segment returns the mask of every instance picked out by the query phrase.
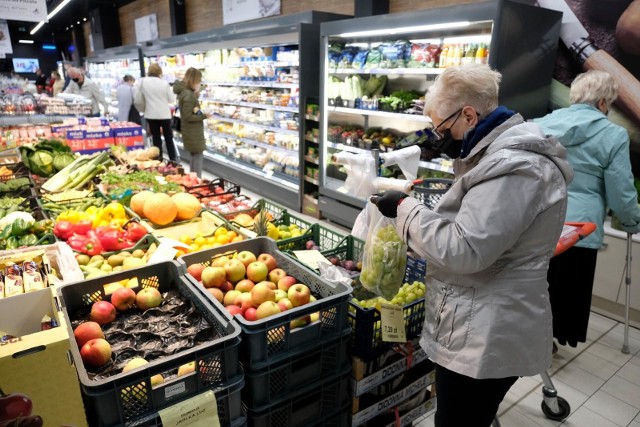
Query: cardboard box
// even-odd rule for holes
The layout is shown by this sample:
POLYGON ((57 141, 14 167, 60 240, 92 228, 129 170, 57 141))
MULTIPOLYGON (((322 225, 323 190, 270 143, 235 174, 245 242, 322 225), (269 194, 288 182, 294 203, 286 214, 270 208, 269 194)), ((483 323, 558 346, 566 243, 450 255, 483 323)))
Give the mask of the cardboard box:
POLYGON ((302 211, 305 214, 315 218, 321 218, 321 213, 319 207, 318 200, 310 196, 305 194, 303 198, 302 211))
POLYGON ((65 319, 63 313, 58 311, 51 288, 0 300, 0 329, 16 337, 0 342, 0 387, 5 395, 22 394, 32 402, 31 416, 40 416, 44 426, 87 426, 86 417, 77 374, 69 356, 70 342, 65 319), (55 319, 59 326, 48 330, 41 331, 40 323, 46 314, 55 319))
POLYGON ((118 127, 113 127, 112 130, 115 142, 115 144, 127 147, 144 147, 144 139, 142 129, 142 127, 138 125, 132 123, 128 124, 124 124, 120 123, 118 127))

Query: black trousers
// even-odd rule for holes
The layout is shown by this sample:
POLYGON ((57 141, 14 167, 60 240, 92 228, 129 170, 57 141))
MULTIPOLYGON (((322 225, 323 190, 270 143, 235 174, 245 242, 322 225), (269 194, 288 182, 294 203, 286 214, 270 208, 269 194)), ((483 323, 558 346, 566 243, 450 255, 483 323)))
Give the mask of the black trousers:
POLYGON ((589 320, 593 286, 597 256, 597 249, 585 248, 574 246, 563 253, 551 259, 547 277, 549 285, 549 292, 553 318, 553 335, 561 345, 568 344, 576 348, 578 342, 585 342, 589 320))
POLYGON ((435 427, 489 427, 495 418, 499 405, 510 388, 519 377, 509 377, 497 379, 476 379, 456 373, 436 364, 435 369, 435 381, 437 401, 437 407, 435 415, 435 427))
POLYGON ((173 141, 173 133, 170 126, 171 120, 169 119, 164 120, 164 119, 159 120, 155 119, 146 119, 153 140, 153 144, 160 150, 160 161, 163 155, 162 144, 161 130, 165 140, 168 156, 171 161, 177 161, 177 155, 175 145, 173 141))

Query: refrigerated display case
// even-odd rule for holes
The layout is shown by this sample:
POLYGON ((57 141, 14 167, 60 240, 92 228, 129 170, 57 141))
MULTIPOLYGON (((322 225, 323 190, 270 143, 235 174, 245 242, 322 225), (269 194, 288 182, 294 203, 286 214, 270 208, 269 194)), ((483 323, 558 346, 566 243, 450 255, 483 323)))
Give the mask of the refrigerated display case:
MULTIPOLYGON (((473 62, 486 63, 503 74, 499 102, 529 118, 538 117, 546 114, 562 14, 509 0, 496 0, 488 2, 455 6, 429 10, 329 22, 321 25, 321 40, 322 68, 320 114, 320 187, 319 206, 323 216, 350 228, 367 201, 363 198, 356 197, 345 188, 346 173, 342 166, 331 162, 333 154, 343 151, 365 155, 390 151, 412 145, 422 146, 418 177, 439 177, 453 173, 451 162, 438 157, 437 151, 429 149, 427 129, 433 126, 430 119, 422 114, 426 89, 445 68, 473 62)), ((398 176, 398 170, 379 168, 384 176, 398 176)))
POLYGON ((102 90, 106 100, 110 104, 109 114, 117 116, 118 108, 116 94, 117 87, 121 84, 125 75, 130 75, 137 80, 144 76, 143 61, 142 51, 139 46, 135 45, 116 47, 94 52, 93 56, 86 58, 86 69, 90 77, 102 90))
MULTIPOLYGON (((306 99, 319 99, 320 56, 319 27, 321 22, 347 18, 343 15, 315 12, 298 14, 227 26, 219 29, 183 35, 156 41, 143 48, 146 63, 156 62, 163 67, 163 75, 170 83, 181 78, 189 67, 200 68, 203 73, 203 87, 200 94, 201 108, 213 116, 205 122, 205 137, 208 146, 204 156, 204 169, 213 174, 240 184, 263 196, 298 211, 302 208, 303 192, 304 138, 308 125, 305 117, 306 99)), ((191 155, 183 149, 178 137, 178 148, 183 159, 189 159, 191 155)))

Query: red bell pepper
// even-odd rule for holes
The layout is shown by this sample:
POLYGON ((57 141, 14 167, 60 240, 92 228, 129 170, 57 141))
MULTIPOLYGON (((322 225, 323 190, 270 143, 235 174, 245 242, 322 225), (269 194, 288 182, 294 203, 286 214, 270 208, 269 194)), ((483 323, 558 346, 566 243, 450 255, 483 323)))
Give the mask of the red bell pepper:
MULTIPOLYGON (((73 249, 79 252, 92 256, 101 254, 104 250, 98 237, 94 235, 90 235, 85 236, 77 234, 73 234, 67 241, 67 244, 73 249)), ((91 234, 91 232, 87 233, 91 234)))
POLYGON ((75 232, 76 234, 85 235, 92 229, 92 221, 87 220, 83 220, 75 224, 75 232))
POLYGON ((130 247, 134 244, 129 240, 127 239, 124 232, 114 227, 107 226, 105 227, 98 227, 95 232, 103 248, 107 251, 113 251, 125 249, 130 247))
POLYGON ((53 231, 54 231, 55 236, 63 240, 68 240, 75 232, 75 226, 73 223, 66 221, 59 221, 55 226, 53 231))
POLYGON ((125 225, 125 238, 132 242, 136 242, 142 239, 148 233, 145 227, 139 223, 135 221, 131 221, 125 225))

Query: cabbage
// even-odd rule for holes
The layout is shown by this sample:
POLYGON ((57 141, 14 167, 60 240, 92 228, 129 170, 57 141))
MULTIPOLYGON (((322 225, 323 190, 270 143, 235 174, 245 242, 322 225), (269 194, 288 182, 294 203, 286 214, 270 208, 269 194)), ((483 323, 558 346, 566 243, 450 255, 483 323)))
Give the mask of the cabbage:
POLYGON ((45 177, 51 176, 54 172, 54 167, 53 163, 54 159, 53 155, 49 151, 41 150, 37 150, 29 156, 29 162, 32 171, 38 175, 45 177))
POLYGON ((58 153, 57 155, 56 153, 53 163, 53 165, 56 171, 60 171, 70 164, 74 162, 75 160, 75 156, 71 153, 58 153))

